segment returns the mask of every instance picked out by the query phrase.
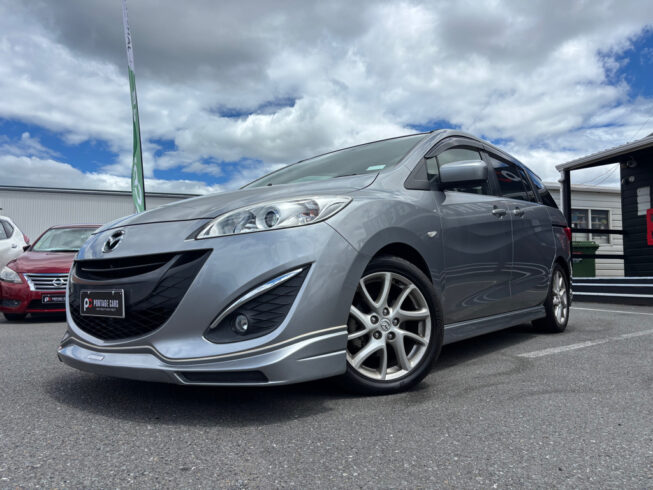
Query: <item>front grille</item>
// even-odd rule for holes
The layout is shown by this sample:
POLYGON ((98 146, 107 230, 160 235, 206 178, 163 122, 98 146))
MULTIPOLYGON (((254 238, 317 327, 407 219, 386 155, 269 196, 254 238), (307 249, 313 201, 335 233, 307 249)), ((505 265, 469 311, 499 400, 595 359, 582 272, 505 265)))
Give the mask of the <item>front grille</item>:
POLYGON ((79 261, 74 264, 74 275, 69 296, 70 313, 76 325, 86 333, 102 340, 121 340, 145 335, 157 329, 167 321, 176 308, 209 255, 210 251, 202 250, 182 253, 108 260, 104 259, 79 261), (82 289, 98 291, 124 289, 125 318, 110 318, 83 316, 80 312, 80 293, 82 289), (77 278, 83 279, 83 284, 76 282, 77 278), (128 271, 137 272, 128 276, 128 271))
POLYGON ((54 273, 50 274, 42 273, 26 273, 24 275, 31 290, 34 291, 65 291, 68 280, 68 273, 54 273))
POLYGON ((76 275, 82 279, 94 281, 108 280, 126 278, 144 274, 155 271, 165 265, 178 254, 171 253, 143 256, 110 259, 82 260, 76 262, 76 275))

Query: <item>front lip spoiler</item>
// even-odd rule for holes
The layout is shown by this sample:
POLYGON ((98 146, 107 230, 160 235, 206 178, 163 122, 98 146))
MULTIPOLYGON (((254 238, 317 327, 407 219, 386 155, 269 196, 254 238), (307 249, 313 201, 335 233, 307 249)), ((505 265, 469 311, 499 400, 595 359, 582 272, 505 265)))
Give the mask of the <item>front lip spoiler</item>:
POLYGON ((86 342, 78 338, 70 336, 62 341, 58 349, 60 351, 69 344, 73 343, 83 347, 92 349, 97 352, 106 352, 129 353, 127 352, 141 353, 149 351, 162 361, 173 364, 176 363, 182 363, 212 361, 243 357, 254 354, 258 354, 299 341, 303 340, 307 338, 336 332, 340 330, 346 331, 347 327, 345 324, 310 332, 288 339, 275 343, 240 351, 212 356, 197 357, 191 358, 171 358, 166 356, 150 345, 134 346, 101 346, 86 342))
POLYGON ((98 350, 97 346, 87 346, 74 339, 65 339, 58 352, 59 360, 74 368, 95 374, 144 381, 163 382, 184 385, 239 386, 267 386, 294 383, 340 375, 346 371, 346 347, 347 331, 344 325, 310 333, 311 337, 301 336, 257 349, 238 352, 233 355, 251 354, 243 357, 219 359, 209 363, 203 358, 188 360, 177 359, 172 362, 164 362, 150 351, 144 352, 110 352, 98 350))

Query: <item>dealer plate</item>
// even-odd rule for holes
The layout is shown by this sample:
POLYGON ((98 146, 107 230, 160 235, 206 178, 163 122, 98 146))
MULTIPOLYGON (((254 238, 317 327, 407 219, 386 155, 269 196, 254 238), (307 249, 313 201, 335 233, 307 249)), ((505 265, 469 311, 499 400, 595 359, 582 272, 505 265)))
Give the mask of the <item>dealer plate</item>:
POLYGON ((44 304, 60 304, 65 303, 65 295, 43 295, 41 298, 41 303, 44 304))
POLYGON ((110 317, 115 318, 125 318, 124 297, 124 290, 112 290, 102 291, 82 290, 80 293, 80 314, 84 316, 110 317))

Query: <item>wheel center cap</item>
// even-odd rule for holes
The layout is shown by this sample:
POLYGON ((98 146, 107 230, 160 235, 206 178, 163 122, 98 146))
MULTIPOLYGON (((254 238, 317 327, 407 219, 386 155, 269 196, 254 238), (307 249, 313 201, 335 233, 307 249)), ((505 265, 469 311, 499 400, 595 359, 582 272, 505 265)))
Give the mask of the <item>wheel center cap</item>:
POLYGON ((380 323, 380 328, 384 331, 386 332, 390 330, 391 326, 391 324, 389 320, 387 319, 382 319, 380 323))

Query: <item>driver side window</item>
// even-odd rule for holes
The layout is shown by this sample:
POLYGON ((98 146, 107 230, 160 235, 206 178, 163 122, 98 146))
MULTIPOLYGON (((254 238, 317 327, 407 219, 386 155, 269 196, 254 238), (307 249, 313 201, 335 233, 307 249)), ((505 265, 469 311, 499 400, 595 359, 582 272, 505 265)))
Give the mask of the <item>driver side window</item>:
MULTIPOLYGON (((477 161, 482 160, 480 153, 476 150, 471 148, 455 147, 443 151, 436 156, 426 159, 426 163, 429 180, 439 176, 439 169, 442 165, 449 164, 454 164, 463 161, 477 161)), ((471 185, 449 188, 454 191, 481 194, 489 194, 488 189, 488 182, 481 184, 471 185)))

